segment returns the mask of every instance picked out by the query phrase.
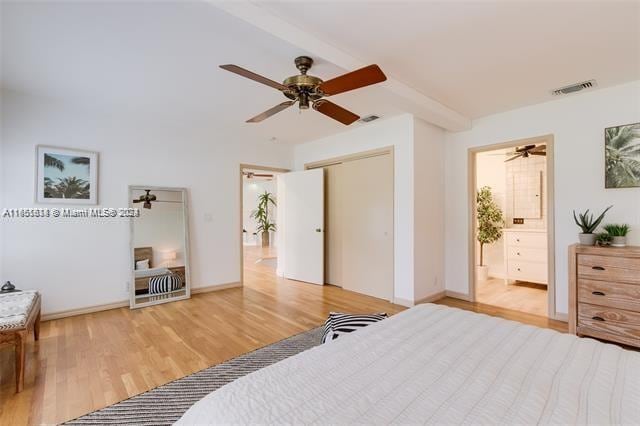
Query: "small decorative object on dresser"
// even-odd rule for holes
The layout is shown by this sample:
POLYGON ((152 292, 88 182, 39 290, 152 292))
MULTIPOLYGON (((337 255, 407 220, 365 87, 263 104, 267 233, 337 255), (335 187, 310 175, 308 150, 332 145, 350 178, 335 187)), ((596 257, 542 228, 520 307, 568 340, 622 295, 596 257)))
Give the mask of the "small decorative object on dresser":
POLYGON ((604 210, 597 219, 594 219, 593 214, 589 215, 589 209, 577 216, 575 210, 573 212, 574 222, 580 227, 582 231, 579 235, 580 244, 588 246, 594 246, 598 235, 594 233, 594 232, 599 226, 608 210, 614 206, 610 206, 604 210))
POLYGON ((626 247, 626 236, 630 231, 629 225, 625 224, 608 224, 603 227, 604 229, 611 238, 611 247, 626 247))
POLYGON ((591 247, 576 244, 569 247, 569 331, 580 336, 588 336, 636 347, 640 347, 640 247, 611 248, 591 247))

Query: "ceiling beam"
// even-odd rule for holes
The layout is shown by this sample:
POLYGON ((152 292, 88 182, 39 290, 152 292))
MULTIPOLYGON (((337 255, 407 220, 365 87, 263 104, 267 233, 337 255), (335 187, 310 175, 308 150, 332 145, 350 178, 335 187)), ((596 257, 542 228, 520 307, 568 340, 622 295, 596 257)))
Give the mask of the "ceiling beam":
MULTIPOLYGON (((369 64, 358 59, 273 14, 260 6, 247 0, 225 1, 210 0, 211 4, 240 19, 297 47, 346 70, 352 70, 361 68, 369 64)), ((470 119, 412 88, 404 83, 389 77, 381 86, 392 95, 391 102, 399 107, 430 123, 451 131, 458 131, 470 129, 472 124, 470 119)))

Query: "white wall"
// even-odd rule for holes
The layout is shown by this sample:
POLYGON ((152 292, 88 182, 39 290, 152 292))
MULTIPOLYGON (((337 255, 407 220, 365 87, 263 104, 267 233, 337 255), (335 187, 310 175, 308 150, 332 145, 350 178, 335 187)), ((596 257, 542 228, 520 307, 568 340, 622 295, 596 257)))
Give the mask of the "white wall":
POLYGON ((394 275, 394 298, 412 301, 414 296, 413 285, 414 280, 413 255, 413 115, 405 114, 400 116, 394 117, 351 129, 339 134, 296 146, 294 150, 295 168, 302 171, 306 163, 352 154, 385 147, 394 147, 394 255, 395 260, 394 275))
POLYGON ((380 148, 393 146, 394 150, 394 299, 396 303, 411 305, 415 301, 444 289, 444 260, 443 256, 444 202, 443 167, 444 155, 444 131, 419 120, 408 113, 348 130, 343 133, 296 146, 294 153, 296 170, 301 170, 308 163, 380 148))
POLYGON ((416 301, 435 294, 444 290, 444 231, 445 221, 444 214, 445 188, 444 175, 445 131, 416 118, 414 122, 414 269, 414 300, 416 301))
MULTIPOLYGON (((491 187, 494 200, 501 210, 506 221, 506 169, 504 161, 507 157, 503 154, 504 150, 479 153, 476 157, 476 185, 478 189, 487 186, 491 187)), ((484 245, 484 261, 485 265, 489 266, 489 276, 497 278, 504 278, 505 274, 504 265, 504 242, 502 237, 496 243, 484 245)), ((479 263, 479 254, 480 244, 477 242, 476 258, 476 263, 479 263)), ((510 225, 507 223, 506 228, 510 225)))
MULTIPOLYGON (((139 117, 120 117, 116 111, 99 111, 2 92, 2 182, 4 198, 2 207, 34 207, 34 189, 35 145, 43 144, 92 150, 100 152, 99 207, 126 207, 128 203, 128 185, 150 185, 188 188, 190 223, 192 282, 194 288, 235 282, 240 280, 240 217, 239 213, 240 187, 238 183, 239 163, 291 168, 291 149, 286 146, 243 140, 225 126, 208 123, 171 123, 166 120, 146 120, 139 117)), ((130 281, 129 224, 127 219, 107 219, 13 220, 3 219, 4 278, 13 280, 19 288, 35 288, 43 293, 43 312, 48 313, 127 300, 126 282, 130 281)))
POLYGON ((568 309, 567 264, 567 247, 577 241, 578 229, 573 222, 571 213, 573 209, 599 211, 611 204, 615 205, 604 221, 629 223, 633 229, 629 237, 630 244, 640 244, 640 188, 604 189, 604 128, 612 126, 640 121, 640 81, 627 84, 566 97, 550 102, 527 107, 483 118, 474 122, 471 131, 447 134, 445 173, 446 177, 446 253, 446 289, 463 293, 468 293, 468 258, 469 207, 467 203, 467 151, 469 147, 487 145, 553 133, 555 140, 555 199, 556 303, 558 312, 566 313, 568 309))

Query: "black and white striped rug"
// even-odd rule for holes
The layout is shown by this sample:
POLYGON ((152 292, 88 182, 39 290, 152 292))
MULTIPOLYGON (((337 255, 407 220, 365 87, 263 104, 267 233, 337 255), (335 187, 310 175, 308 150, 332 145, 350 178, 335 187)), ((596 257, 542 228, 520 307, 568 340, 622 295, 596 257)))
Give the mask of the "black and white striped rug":
POLYGON ((322 337, 323 327, 318 327, 237 357, 217 365, 205 369, 110 406, 70 421, 65 424, 78 425, 170 425, 179 419, 191 406, 209 393, 238 378, 318 345, 322 337))

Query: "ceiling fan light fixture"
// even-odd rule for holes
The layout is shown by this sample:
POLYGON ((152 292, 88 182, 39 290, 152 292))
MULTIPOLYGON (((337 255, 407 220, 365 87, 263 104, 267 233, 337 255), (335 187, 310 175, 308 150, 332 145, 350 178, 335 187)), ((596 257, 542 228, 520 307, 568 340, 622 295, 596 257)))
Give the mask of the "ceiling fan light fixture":
POLYGON ((293 105, 297 101, 299 105, 299 111, 308 109, 312 103, 314 109, 327 116, 346 125, 351 124, 360 118, 357 115, 323 98, 357 89, 385 81, 386 77, 380 68, 374 64, 339 76, 326 81, 307 73, 313 64, 313 59, 307 56, 296 57, 294 62, 300 73, 285 79, 282 84, 233 64, 219 65, 222 69, 279 90, 289 101, 280 104, 248 120, 247 123, 258 123, 293 105))

